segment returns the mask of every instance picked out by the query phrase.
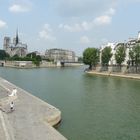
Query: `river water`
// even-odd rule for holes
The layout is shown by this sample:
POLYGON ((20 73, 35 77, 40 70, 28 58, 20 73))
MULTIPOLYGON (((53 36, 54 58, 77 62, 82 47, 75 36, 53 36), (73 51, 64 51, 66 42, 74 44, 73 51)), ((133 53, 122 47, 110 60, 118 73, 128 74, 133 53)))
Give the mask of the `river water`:
POLYGON ((89 75, 84 73, 84 67, 70 68, 51 68, 29 69, 24 69, 4 68, 0 67, 0 76, 6 79, 20 87, 28 91, 34 95, 53 105, 58 108, 62 111, 62 122, 57 128, 62 134, 70 140, 140 140, 140 81, 120 78, 106 77, 89 75))

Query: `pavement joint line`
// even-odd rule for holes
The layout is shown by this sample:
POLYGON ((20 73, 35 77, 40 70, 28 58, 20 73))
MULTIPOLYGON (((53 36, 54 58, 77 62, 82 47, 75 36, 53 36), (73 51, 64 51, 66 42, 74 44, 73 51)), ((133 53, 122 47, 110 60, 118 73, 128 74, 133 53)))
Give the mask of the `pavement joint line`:
POLYGON ((5 114, 3 115, 6 123, 6 125, 9 131, 8 131, 10 136, 10 140, 15 140, 12 129, 10 122, 8 120, 8 116, 5 114))
POLYGON ((0 110, 0 117, 2 124, 3 129, 5 134, 6 140, 10 140, 10 135, 9 137, 8 131, 6 127, 6 126, 2 112, 0 110))
POLYGON ((2 83, 1 86, 8 91, 10 91, 10 89, 6 88, 2 83))

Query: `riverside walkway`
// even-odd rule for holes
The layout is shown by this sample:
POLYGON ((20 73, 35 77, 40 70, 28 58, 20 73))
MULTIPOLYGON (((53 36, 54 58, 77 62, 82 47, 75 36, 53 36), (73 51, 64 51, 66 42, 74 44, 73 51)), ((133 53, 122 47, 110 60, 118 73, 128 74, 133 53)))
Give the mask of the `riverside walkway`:
POLYGON ((0 106, 5 112, 0 111, 0 140, 65 140, 67 139, 52 127, 52 126, 58 123, 61 119, 61 114, 60 110, 47 103, 23 90, 24 89, 19 88, 7 81, 1 78, 0 79, 0 104, 2 101, 2 99, 7 98, 10 93, 6 92, 9 90, 12 91, 12 89, 16 87, 18 91, 17 93, 18 99, 14 100, 15 106, 15 110, 11 113, 10 110, 9 104, 7 104, 0 106))

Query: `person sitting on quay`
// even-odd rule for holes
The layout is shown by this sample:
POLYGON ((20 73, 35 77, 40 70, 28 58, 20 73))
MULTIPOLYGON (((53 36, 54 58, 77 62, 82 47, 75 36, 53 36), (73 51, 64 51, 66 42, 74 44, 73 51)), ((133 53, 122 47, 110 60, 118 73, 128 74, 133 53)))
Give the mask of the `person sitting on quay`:
POLYGON ((10 110, 11 112, 14 111, 14 104, 13 100, 10 104, 10 110))
POLYGON ((17 94, 17 89, 15 87, 12 91, 13 92, 9 95, 8 96, 10 97, 18 95, 17 94))
POLYGON ((13 88, 12 92, 8 89, 9 90, 7 91, 12 93, 8 95, 9 98, 5 98, 1 100, 0 101, 0 110, 4 112, 8 112, 5 110, 5 106, 10 103, 10 111, 12 112, 14 109, 14 102, 13 102, 17 97, 17 89, 15 88, 13 88))

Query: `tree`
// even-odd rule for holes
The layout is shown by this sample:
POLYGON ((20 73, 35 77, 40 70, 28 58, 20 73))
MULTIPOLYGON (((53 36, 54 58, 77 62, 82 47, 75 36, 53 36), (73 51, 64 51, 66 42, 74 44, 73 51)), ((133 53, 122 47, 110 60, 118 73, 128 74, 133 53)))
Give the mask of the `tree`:
POLYGON ((101 59, 102 61, 102 65, 108 65, 109 62, 111 57, 112 57, 112 55, 111 51, 112 51, 111 47, 105 47, 102 51, 101 59))
POLYGON ((42 59, 40 55, 36 55, 36 53, 32 52, 34 53, 30 53, 26 55, 26 59, 30 60, 31 61, 37 66, 39 66, 41 61, 42 61, 42 59))
POLYGON ((140 63, 140 44, 138 43, 134 46, 133 46, 132 50, 129 51, 129 56, 132 62, 132 66, 133 64, 134 62, 136 67, 136 71, 137 73, 137 68, 140 63))
POLYGON ((129 51, 129 58, 130 56, 129 64, 130 66, 130 60, 131 62, 133 67, 135 59, 135 56, 134 51, 132 47, 132 50, 129 51))
POLYGON ((4 50, 0 50, 0 60, 6 60, 4 59, 9 58, 9 54, 7 54, 4 50))
POLYGON ((41 56, 39 55, 35 55, 37 56, 33 59, 35 60, 33 61, 36 66, 39 66, 41 61, 42 61, 41 56))
POLYGON ((42 61, 42 59, 40 55, 36 55, 36 53, 32 52, 34 53, 30 53, 26 55, 26 59, 30 60, 31 61, 37 66, 39 66, 41 61, 42 61))
POLYGON ((20 61, 20 57, 16 54, 11 58, 13 60, 20 61))
POLYGON ((36 53, 32 52, 33 53, 29 53, 25 56, 27 57, 34 58, 36 58, 36 53))
POLYGON ((135 58, 135 60, 136 68, 140 63, 140 44, 136 44, 134 47, 134 52, 135 56, 134 54, 135 58))
POLYGON ((93 66, 96 66, 99 60, 99 50, 95 48, 88 48, 84 50, 83 55, 83 62, 87 65, 89 65, 89 69, 92 69, 93 66))
POLYGON ((124 61, 125 60, 126 52, 125 45, 124 44, 120 44, 117 49, 116 52, 115 57, 115 61, 116 59, 117 65, 118 63, 121 68, 121 65, 124 61))
POLYGON ((42 59, 40 55, 37 55, 36 58, 37 61, 42 61, 42 59))
POLYGON ((78 62, 82 63, 83 61, 83 57, 78 57, 78 62))

